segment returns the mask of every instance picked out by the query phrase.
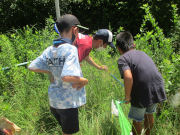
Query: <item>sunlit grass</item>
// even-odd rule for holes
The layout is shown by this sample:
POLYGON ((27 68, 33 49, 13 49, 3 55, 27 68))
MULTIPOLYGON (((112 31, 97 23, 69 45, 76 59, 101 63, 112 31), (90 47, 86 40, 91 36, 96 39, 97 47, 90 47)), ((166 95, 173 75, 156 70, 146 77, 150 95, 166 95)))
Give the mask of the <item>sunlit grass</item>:
MULTIPOLYGON (((50 112, 49 108, 48 93, 48 87, 50 83, 48 79, 47 75, 37 73, 29 72, 26 65, 21 67, 14 67, 7 72, 6 75, 4 71, 0 71, 0 77, 1 81, 0 86, 0 116, 6 117, 22 129, 20 135, 55 135, 62 134, 61 128, 50 112)), ((89 84, 85 86, 86 90, 87 103, 83 106, 79 108, 79 116, 80 130, 76 135, 121 135, 119 121, 118 117, 114 116, 112 118, 111 109, 111 99, 120 101, 124 99, 124 89, 122 85, 111 76, 108 72, 96 69, 85 62, 83 62, 82 73, 83 71, 83 76, 89 80, 89 84)), ((14 43, 10 42, 10 40, 7 40, 7 45, 14 47, 13 53, 2 53, 6 56, 4 60, 6 59, 15 53, 20 55, 15 57, 20 60, 14 60, 13 63, 17 62, 21 63, 25 58, 22 58, 20 50, 26 45, 25 43, 27 39, 32 39, 28 41, 28 48, 22 53, 27 52, 25 56, 28 61, 32 60, 41 54, 44 49, 50 45, 52 45, 52 40, 58 36, 47 31, 38 32, 34 35, 27 32, 33 32, 29 29, 26 33, 26 38, 17 37, 19 39, 14 43), (21 44, 18 50, 20 52, 16 52, 15 47, 19 44, 21 44), (47 38, 43 38, 43 44, 41 43, 42 35, 47 38)), ((159 104, 159 105, 155 114, 155 125, 151 135, 169 135, 173 134, 176 135, 180 134, 180 111, 179 106, 174 107, 170 105, 169 97, 166 103, 159 104)), ((92 51, 91 54, 102 64, 107 66, 109 70, 119 81, 123 83, 123 81, 120 76, 117 65, 117 61, 120 55, 117 53, 113 58, 107 53, 111 50, 107 47, 107 50, 103 52, 98 52, 92 51)), ((128 110, 129 112, 130 105, 121 104, 124 113, 127 118, 128 110)), ((0 64, 0 67, 7 66, 3 64, 0 64)), ((16 39, 16 36, 12 37, 16 39)), ((127 120, 131 123, 131 120, 127 120)))

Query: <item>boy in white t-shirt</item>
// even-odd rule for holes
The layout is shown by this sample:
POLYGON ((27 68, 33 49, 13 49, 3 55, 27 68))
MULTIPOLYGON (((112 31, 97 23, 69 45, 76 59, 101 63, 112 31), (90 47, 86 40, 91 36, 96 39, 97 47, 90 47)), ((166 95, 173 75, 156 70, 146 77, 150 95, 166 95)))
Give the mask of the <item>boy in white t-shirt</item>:
POLYGON ((51 46, 46 49, 43 53, 30 64, 28 68, 31 71, 43 73, 51 73, 54 77, 54 83, 51 83, 48 89, 48 93, 51 113, 53 114, 61 126, 62 127, 63 135, 70 135, 79 131, 78 112, 78 107, 84 105, 86 102, 86 92, 84 86, 88 84, 88 80, 82 77, 82 73, 79 62, 78 56, 78 52, 76 47, 72 45, 77 38, 80 29, 88 29, 81 26, 78 20, 75 16, 70 14, 67 14, 60 17, 56 22, 57 27, 61 34, 61 38, 56 41, 56 45, 51 46))

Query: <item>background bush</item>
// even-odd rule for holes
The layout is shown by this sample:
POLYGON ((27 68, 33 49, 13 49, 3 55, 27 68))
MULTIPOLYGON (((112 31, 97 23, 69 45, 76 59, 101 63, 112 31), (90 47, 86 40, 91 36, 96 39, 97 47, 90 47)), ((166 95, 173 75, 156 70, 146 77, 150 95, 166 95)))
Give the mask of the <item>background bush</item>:
MULTIPOLYGON (((171 28, 175 24, 172 21, 173 15, 171 11, 172 9, 171 4, 177 4, 177 8, 180 8, 180 1, 176 0, 160 0, 156 1, 146 0, 141 1, 137 0, 124 0, 120 1, 116 0, 111 1, 107 0, 78 0, 74 1, 68 0, 59 0, 60 10, 61 15, 68 13, 74 14, 80 20, 81 24, 90 28, 90 31, 87 31, 87 34, 93 33, 93 31, 102 28, 108 28, 110 23, 113 29, 111 30, 115 33, 120 26, 124 27, 124 30, 130 31, 134 36, 140 32, 139 29, 143 21, 143 16, 145 13, 143 9, 140 8, 144 5, 143 4, 147 4, 151 7, 151 12, 155 19, 157 20, 159 27, 163 29, 165 36, 167 35, 171 28)), ((0 20, 1 25, 0 27, 0 31, 4 33, 13 28, 17 29, 21 28, 22 30, 24 26, 29 25, 30 27, 35 25, 36 29, 41 29, 45 27, 45 19, 51 16, 55 21, 56 19, 55 4, 53 0, 7 0, 9 1, 2 0, 0 3, 0 15, 1 13, 0 20)), ((150 23, 147 22, 147 29, 151 30, 152 27, 150 23)), ((178 9, 178 14, 180 13, 178 9)))
POLYGON ((173 26, 173 29, 174 33, 172 33, 167 37, 165 37, 165 36, 162 29, 158 26, 158 24, 155 19, 152 15, 150 10, 150 6, 146 4, 141 8, 145 10, 146 14, 144 18, 143 24, 142 24, 140 29, 141 33, 136 35, 135 37, 136 41, 136 48, 145 52, 152 58, 162 74, 164 79, 166 83, 165 84, 166 92, 169 92, 175 94, 180 85, 179 82, 180 75, 179 77, 179 48, 177 47, 179 43, 178 42, 176 47, 174 44, 179 41, 179 36, 177 36, 177 33, 179 33, 179 17, 177 13, 177 9, 176 5, 172 5, 173 10, 172 11, 173 15, 174 13, 173 19, 175 26, 173 26), (148 20, 152 25, 152 30, 150 31, 146 31, 146 26, 148 20))

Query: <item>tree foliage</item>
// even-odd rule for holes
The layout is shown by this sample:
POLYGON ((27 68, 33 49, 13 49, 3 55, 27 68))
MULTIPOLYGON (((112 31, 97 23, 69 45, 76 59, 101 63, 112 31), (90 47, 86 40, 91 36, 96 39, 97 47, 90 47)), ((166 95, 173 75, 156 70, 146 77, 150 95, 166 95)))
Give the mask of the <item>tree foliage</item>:
MULTIPOLYGON (((17 29, 19 28, 23 29, 23 27, 27 25, 32 26, 34 25, 37 26, 35 27, 40 29, 45 27, 45 20, 51 16, 53 16, 55 19, 56 14, 55 9, 55 2, 52 0, 2 0, 0 3, 0 15, 1 13, 0 20, 1 25, 0 27, 0 31, 4 33, 13 28, 17 29)), ((70 11, 65 10, 67 6, 67 2, 61 2, 60 4, 62 8, 61 9, 62 14, 64 12, 68 13, 70 11)))
MULTIPOLYGON (((159 0, 155 1, 151 0, 142 0, 144 1, 136 0, 124 0, 120 1, 116 0, 111 1, 107 0, 60 0, 59 2, 61 15, 68 13, 74 14, 80 20, 81 24, 90 28, 87 34, 91 33, 95 30, 102 28, 109 28, 109 23, 112 27, 112 31, 116 32, 119 27, 121 26, 126 30, 130 31, 134 36, 141 31, 138 30, 141 26, 145 13, 142 8, 143 4, 147 4, 151 7, 151 11, 158 24, 163 30, 165 35, 167 35, 174 24, 171 20, 172 20, 173 15, 171 11, 172 9, 172 4, 177 4, 177 8, 180 8, 180 1, 176 0, 159 0)), ((0 14, 1 12, 0 21, 1 25, 0 27, 0 31, 4 33, 9 30, 13 28, 17 29, 18 28, 22 28, 27 25, 31 26, 36 24, 36 28, 41 29, 45 27, 45 19, 51 16, 56 20, 55 4, 54 0, 2 0, 0 3, 0 14)), ((151 30, 152 26, 147 20, 148 30, 151 30)), ((178 9, 178 14, 180 13, 178 9)))

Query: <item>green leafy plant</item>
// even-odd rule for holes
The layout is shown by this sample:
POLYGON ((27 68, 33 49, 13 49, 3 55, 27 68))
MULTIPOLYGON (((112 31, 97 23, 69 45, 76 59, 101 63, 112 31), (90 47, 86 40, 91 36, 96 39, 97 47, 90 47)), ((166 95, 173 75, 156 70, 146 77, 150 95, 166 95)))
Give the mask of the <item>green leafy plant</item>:
MULTIPOLYGON (((155 20, 150 11, 150 8, 147 3, 141 7, 145 10, 146 14, 144 17, 144 19, 143 24, 142 24, 140 29, 141 33, 136 35, 135 37, 136 41, 135 39, 136 48, 145 52, 152 58, 162 74, 164 79, 165 83, 166 92, 175 93, 177 89, 179 86, 178 82, 179 74, 179 69, 176 67, 180 67, 176 64, 179 62, 179 55, 177 54, 175 55, 176 52, 173 51, 172 43, 173 45, 174 41, 173 39, 176 38, 176 33, 170 37, 168 38, 164 36, 163 31, 158 25, 155 20), (146 22, 148 22, 149 21, 152 25, 152 31, 146 31, 146 22)), ((174 22, 178 21, 176 19, 178 18, 177 13, 174 17, 176 21, 174 22)), ((177 10, 174 5, 172 5, 175 13, 176 9, 177 10)))
MULTIPOLYGON (((58 38, 58 35, 54 31, 51 19, 47 20, 47 25, 43 30, 38 30, 34 27, 26 26, 23 31, 18 30, 14 30, 14 33, 0 35, 1 39, 0 42, 1 50, 0 54, 4 54, 0 58, 3 62, 0 65, 0 69, 1 69, 5 66, 13 66, 6 72, 5 70, 0 70, 0 100, 1 105, 0 110, 0 115, 6 117, 20 127, 22 130, 20 134, 24 135, 35 134, 43 135, 54 134, 62 134, 61 128, 58 123, 50 112, 48 98, 48 87, 50 83, 46 74, 43 74, 31 72, 27 69, 27 65, 21 66, 15 65, 22 62, 34 60, 37 57, 42 53, 44 49, 51 45, 54 38, 58 38)), ((84 106, 78 108, 79 112, 79 116, 80 130, 77 135, 120 135, 121 131, 118 124, 118 118, 111 115, 110 104, 112 99, 122 101, 124 97, 124 88, 107 72, 102 70, 98 70, 88 64, 84 60, 82 70, 83 76, 89 80, 89 84, 85 86, 86 90, 87 102, 84 106)), ((179 86, 180 66, 180 56, 177 54, 165 52, 166 46, 171 44, 172 39, 164 37, 161 29, 157 29, 150 31, 146 31, 144 26, 142 32, 136 36, 135 40, 137 48, 141 49, 147 53, 156 61, 157 65, 163 76, 165 83, 167 95, 176 91, 179 86)), ((179 124, 179 119, 180 111, 177 106, 176 108, 171 108, 169 104, 169 100, 164 104, 158 105, 157 112, 154 114, 156 122, 153 129, 152 134, 178 134, 180 129, 179 124)), ((120 74, 117 67, 117 61, 120 55, 118 53, 113 56, 109 55, 110 47, 107 47, 106 51, 100 52, 92 51, 91 53, 101 64, 106 65, 111 73, 121 82, 120 74)), ((130 105, 122 104, 122 108, 126 118, 127 116, 130 105)), ((120 27, 114 35, 118 34, 124 28, 120 27)), ((112 29, 116 29, 113 26, 112 29)), ((128 119, 130 123, 132 122, 128 119)))
POLYGON ((178 14, 178 9, 176 4, 173 4, 172 6, 173 10, 171 11, 173 15, 173 20, 171 20, 174 24, 174 26, 172 26, 170 32, 169 30, 169 35, 167 35, 171 38, 172 42, 173 51, 176 53, 180 54, 180 37, 179 39, 180 31, 180 16, 178 14))

